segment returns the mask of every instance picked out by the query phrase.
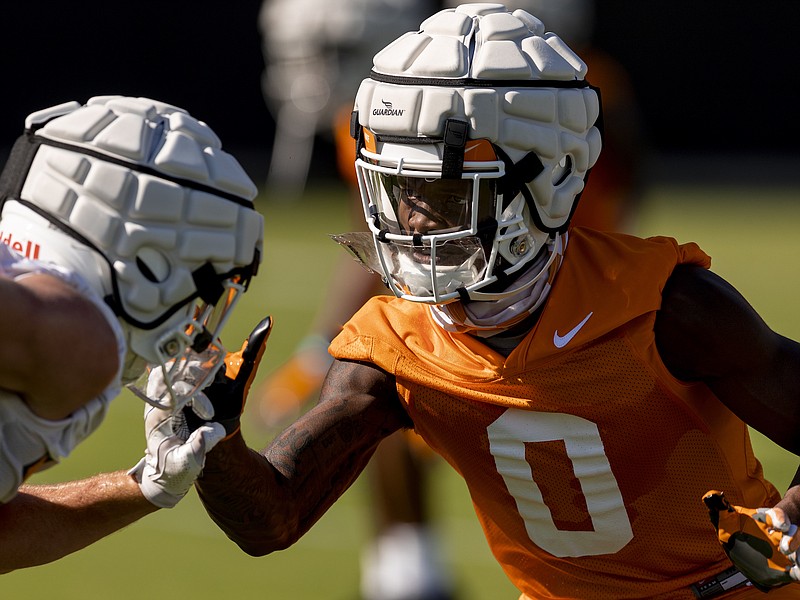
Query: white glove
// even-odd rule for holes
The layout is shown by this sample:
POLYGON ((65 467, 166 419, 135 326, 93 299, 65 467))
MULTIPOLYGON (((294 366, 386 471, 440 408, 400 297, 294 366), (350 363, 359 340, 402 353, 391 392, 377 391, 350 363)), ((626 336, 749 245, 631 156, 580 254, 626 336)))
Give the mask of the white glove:
POLYGON ((213 406, 207 401, 203 404, 204 399, 192 394, 197 390, 198 380, 208 375, 202 361, 195 359, 186 362, 180 374, 180 379, 173 381, 170 389, 165 379, 163 367, 157 366, 151 366, 146 383, 145 395, 151 405, 157 406, 178 413, 185 404, 192 404, 196 414, 205 420, 210 420, 213 416, 213 406))
POLYGON ((226 435, 224 427, 218 423, 208 422, 189 434, 182 413, 173 414, 161 409, 148 405, 145 408, 145 430, 147 445, 144 457, 128 472, 136 479, 144 496, 153 504, 161 508, 170 508, 176 505, 186 494, 201 472, 205 462, 205 455, 226 435))
POLYGON ((780 541, 778 545, 780 552, 788 558, 792 564, 789 569, 789 573, 792 579, 796 581, 800 581, 800 568, 797 564, 797 550, 800 545, 800 536, 797 536, 798 531, 798 527, 791 522, 783 510, 779 508, 759 508, 753 516, 756 521, 764 523, 767 528, 768 533, 780 534, 780 541))
POLYGON ((785 513, 779 508, 762 508, 754 509, 733 505, 725 498, 724 493, 715 490, 711 490, 704 495, 703 500, 709 510, 709 517, 717 532, 718 541, 731 561, 750 581, 752 585, 763 592, 798 581, 798 567, 796 561, 796 552, 799 541, 796 537, 797 528, 790 523, 785 513))

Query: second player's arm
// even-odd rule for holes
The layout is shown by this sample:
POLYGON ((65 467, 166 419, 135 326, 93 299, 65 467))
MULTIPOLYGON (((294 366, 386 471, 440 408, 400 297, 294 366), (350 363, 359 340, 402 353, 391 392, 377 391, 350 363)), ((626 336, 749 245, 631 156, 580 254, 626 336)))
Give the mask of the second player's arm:
POLYGON ((155 511, 156 507, 145 499, 133 478, 124 471, 101 474, 84 480, 47 485, 28 485, 21 488, 20 493, 7 504, 0 504, 0 573, 48 563, 81 549, 155 511))
POLYGON ((262 453, 249 449, 240 434, 220 444, 208 455, 203 474, 196 484, 199 495, 209 514, 221 529, 249 555, 263 555, 290 546, 306 532, 352 484, 365 467, 380 441, 392 433, 411 424, 397 396, 393 377, 375 367, 358 363, 335 361, 322 388, 319 404, 279 435, 262 453))
POLYGON ((685 381, 700 381, 706 384, 723 403, 744 421, 787 450, 800 455, 800 344, 773 331, 747 302, 738 291, 717 275, 700 267, 684 266, 675 270, 664 291, 662 307, 656 321, 656 339, 659 352, 667 368, 678 378, 685 381))
POLYGON ((118 367, 117 344, 110 326, 96 306, 68 284, 50 275, 35 274, 16 281, 0 276, 0 330, 3 334, 0 350, 0 388, 18 394, 38 416, 54 420, 64 418, 103 391, 112 382, 118 367))
MULTIPOLYGON (((787 450, 800 456, 800 344, 773 331, 734 288, 715 274, 698 267, 678 267, 665 288, 663 305, 656 322, 656 335, 659 352, 670 371, 681 380, 705 382, 719 399, 744 421, 787 450)), ((800 469, 780 506, 787 512, 792 522, 800 522, 800 469)))

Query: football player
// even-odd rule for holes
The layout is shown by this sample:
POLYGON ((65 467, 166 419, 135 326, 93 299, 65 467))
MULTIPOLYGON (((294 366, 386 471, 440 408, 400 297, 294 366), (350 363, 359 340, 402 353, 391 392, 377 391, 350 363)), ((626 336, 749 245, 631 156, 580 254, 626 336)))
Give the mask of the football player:
MULTIPOLYGON (((263 220, 252 204, 257 189, 236 160, 223 149, 215 132, 181 108, 146 98, 106 96, 54 106, 29 115, 0 178, 0 325, 0 571, 46 560, 85 545, 89 538, 79 513, 64 509, 69 500, 87 502, 112 486, 51 487, 20 486, 31 474, 59 462, 100 425, 111 402, 125 386, 147 404, 147 457, 115 484, 140 515, 160 507, 173 506, 185 494, 202 467, 205 453, 226 434, 219 423, 201 425, 190 437, 173 435, 172 420, 186 406, 210 419, 214 408, 193 398, 213 380, 227 354, 219 335, 258 267, 262 254, 263 220), (48 543, 43 544, 34 526, 45 527, 48 543)), ((112 529, 122 525, 123 518, 113 521, 112 529)))
MULTIPOLYGON (((363 600, 429 599, 443 600, 452 595, 452 579, 443 567, 436 531, 431 522, 427 505, 434 454, 413 432, 401 432, 383 441, 372 458, 368 472, 375 534, 361 554, 361 595, 363 600)), ((585 189, 570 224, 629 233, 634 224, 643 153, 637 106, 629 78, 622 67, 592 43, 595 7, 593 0, 518 0, 503 3, 508 9, 522 8, 538 16, 578 53, 589 66, 592 82, 603 90, 603 115, 606 125, 602 152, 592 170, 592 185, 585 189)), ((255 421, 274 429, 297 418, 305 404, 315 401, 332 358, 327 348, 347 320, 373 295, 387 292, 380 279, 360 270, 358 264, 343 254, 324 294, 325 299, 313 320, 312 327, 288 360, 272 372, 254 392, 249 401, 255 421)), ((391 6, 400 14, 394 14, 381 2, 369 3, 367 14, 383 18, 382 26, 350 27, 356 32, 369 31, 369 41, 353 33, 345 37, 348 61, 338 65, 338 69, 319 69, 335 82, 331 96, 346 97, 349 103, 336 113, 333 127, 338 173, 353 191, 354 228, 365 227, 354 166, 356 151, 349 129, 353 94, 383 40, 415 28, 420 20, 408 5, 425 4, 419 0, 408 0, 391 6)), ((281 72, 292 81, 301 81, 305 73, 296 67, 300 49, 316 45, 321 60, 331 61, 338 56, 325 41, 331 26, 328 19, 315 20, 311 27, 299 16, 309 9, 300 2, 265 0, 267 31, 265 56, 293 56, 295 61, 281 72), (303 38, 299 43, 288 43, 287 36, 303 38), (295 20, 287 20, 288 10, 295 11, 295 20), (296 25, 287 29, 288 21, 296 25)), ((275 136, 276 158, 297 165, 302 152, 288 151, 286 136, 275 136)), ((299 86, 265 85, 268 99, 284 93, 299 86)), ((300 112, 303 122, 284 128, 295 135, 308 125, 308 114, 300 112)), ((343 21, 338 5, 328 13, 337 14, 336 23, 343 21)), ((344 5, 353 8, 354 0, 340 0, 344 5)), ((284 176, 290 171, 285 166, 277 171, 284 176)), ((288 115, 292 112, 283 108, 276 115, 288 115)), ((459 2, 446 2, 447 7, 456 7, 459 2)), ((360 10, 359 19, 371 20, 360 10)))
MULTIPOLYGON (((710 488, 724 491, 733 506, 781 508, 780 530, 800 517, 797 486, 783 498, 764 476, 748 440, 748 423, 791 452, 800 453, 800 345, 772 331, 737 291, 709 269, 711 259, 695 244, 569 227, 571 217, 601 149, 600 95, 588 82, 585 63, 535 16, 497 4, 469 4, 437 13, 378 53, 357 95, 352 126, 359 147, 356 166, 369 234, 340 235, 337 239, 384 279, 394 295, 371 298, 330 345, 334 360, 322 388, 320 401, 261 452, 251 450, 239 434, 216 446, 195 486, 212 519, 247 553, 260 556, 290 546, 304 535, 360 474, 380 442, 395 431, 411 427, 463 476, 493 553, 524 598, 743 598, 761 595, 727 559, 700 500, 710 488)), ((785 585, 770 592, 773 598, 800 598, 800 585, 785 585)))

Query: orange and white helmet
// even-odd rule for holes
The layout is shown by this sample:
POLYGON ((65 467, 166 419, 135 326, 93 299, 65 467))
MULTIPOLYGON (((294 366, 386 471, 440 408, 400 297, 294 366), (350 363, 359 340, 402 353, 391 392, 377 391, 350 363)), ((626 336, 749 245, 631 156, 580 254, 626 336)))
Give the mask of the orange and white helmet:
MULTIPOLYGON (((509 11, 501 4, 467 4, 437 13, 423 22, 418 31, 403 35, 375 56, 373 70, 358 91, 351 130, 359 145, 356 166, 365 215, 370 231, 367 239, 354 233, 336 238, 370 268, 382 274, 395 295, 414 301, 443 304, 459 299, 493 301, 521 291, 510 284, 567 229, 588 172, 598 158, 601 147, 599 93, 586 80, 587 65, 554 33, 547 33, 543 22, 523 10, 509 11), (431 230, 412 230, 402 217, 411 194, 426 196, 439 202, 447 223, 431 230)), ((526 278, 526 287, 538 280, 526 278)))
POLYGON ((0 178, 0 230, 31 258, 59 265, 80 275, 116 314, 127 336, 128 352, 123 379, 136 394, 159 406, 175 409, 212 378, 226 354, 219 335, 240 296, 257 270, 262 254, 263 220, 252 204, 257 188, 236 160, 222 149, 220 139, 207 125, 180 108, 146 98, 107 96, 91 98, 85 105, 69 102, 30 114, 0 178), (147 392, 147 377, 152 369, 161 369, 159 393, 147 392))

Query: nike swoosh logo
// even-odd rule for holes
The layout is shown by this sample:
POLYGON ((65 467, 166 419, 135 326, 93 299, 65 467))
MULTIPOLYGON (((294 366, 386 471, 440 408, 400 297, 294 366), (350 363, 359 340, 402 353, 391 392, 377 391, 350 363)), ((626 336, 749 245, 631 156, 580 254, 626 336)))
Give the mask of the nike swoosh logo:
POLYGON ((476 142, 477 143, 467 144, 465 147, 465 153, 468 153, 477 148, 481 145, 480 144, 476 142))
POLYGON ((583 327, 593 314, 591 311, 581 322, 563 336, 559 335, 557 329, 554 333, 553 342, 556 348, 562 348, 568 344, 583 327))

